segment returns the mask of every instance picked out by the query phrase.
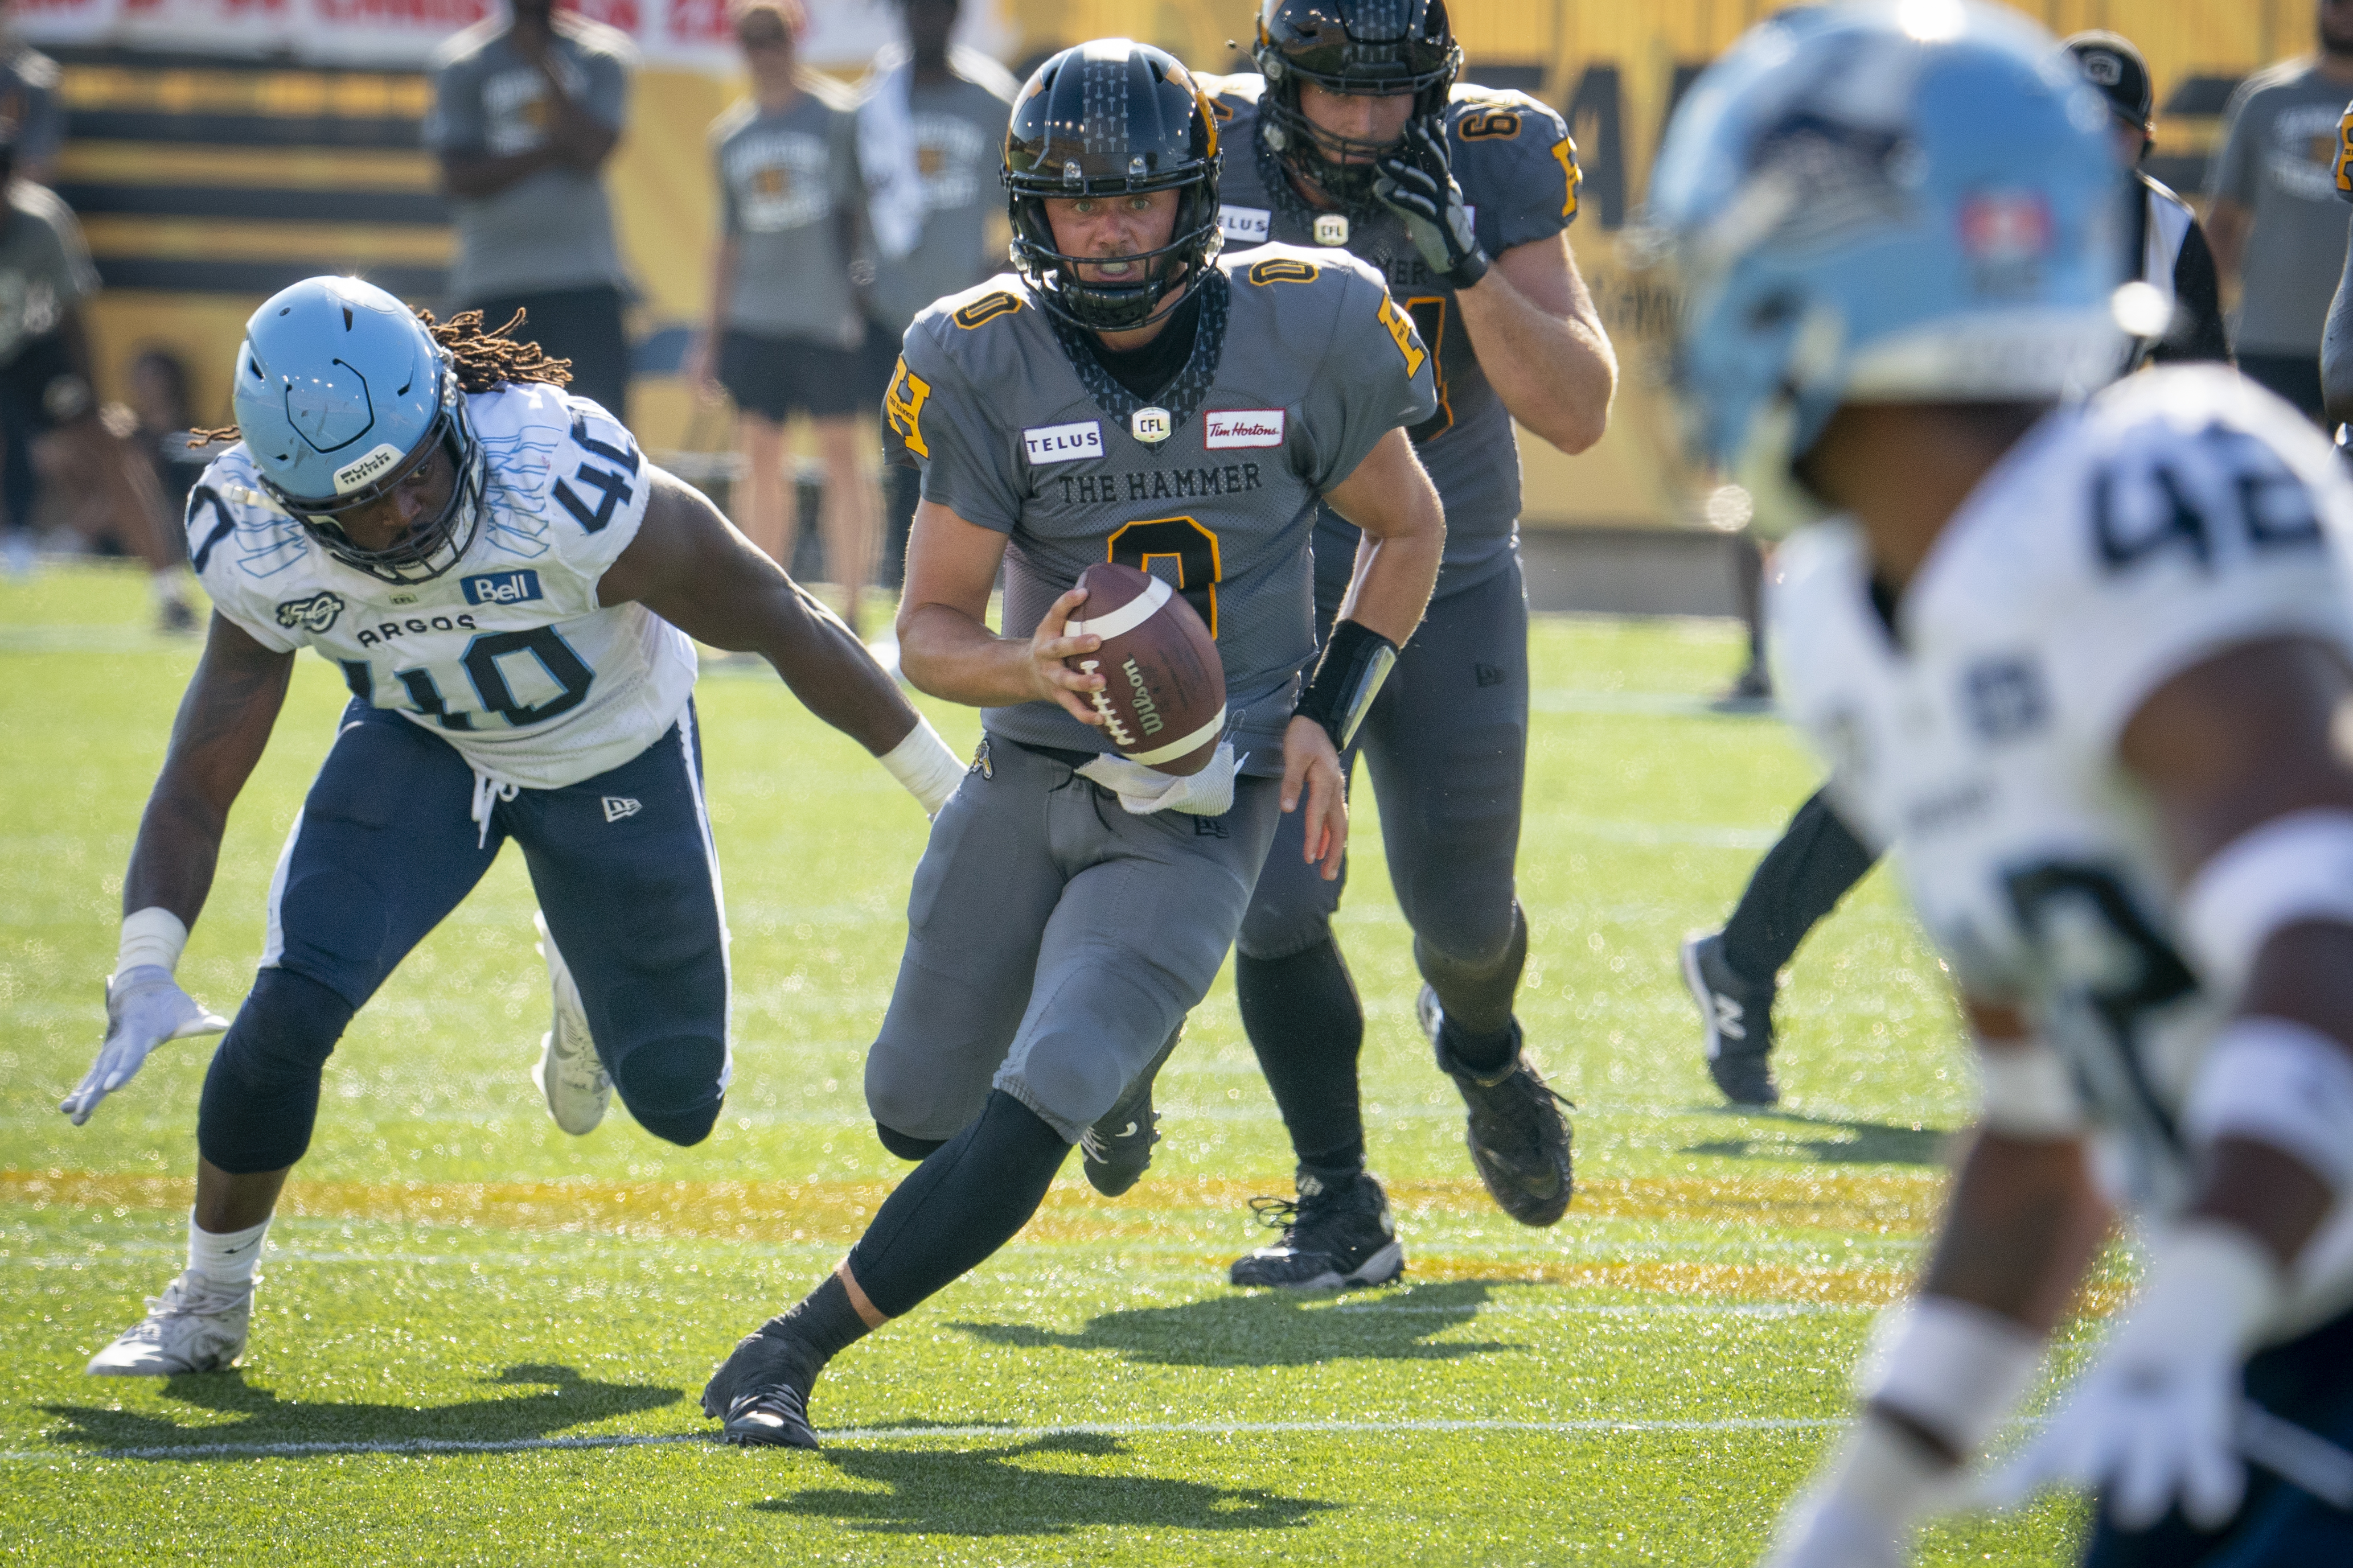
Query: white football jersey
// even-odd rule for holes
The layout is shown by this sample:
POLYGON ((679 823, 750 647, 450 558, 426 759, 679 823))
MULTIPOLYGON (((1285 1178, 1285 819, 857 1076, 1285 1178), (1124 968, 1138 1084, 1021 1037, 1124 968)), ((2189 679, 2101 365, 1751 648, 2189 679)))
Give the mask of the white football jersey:
MULTIPOLYGON (((2284 635, 2318 637, 2353 660, 2353 495, 2328 445, 2288 407, 2224 369, 2189 366, 2131 378, 2041 423, 1988 475, 1948 524, 1887 622, 1873 602, 1862 535, 1843 521, 1805 530, 1785 548, 1771 610, 1786 700, 1830 763, 1839 813, 1866 839, 1893 847, 1919 917, 1967 993, 2022 1006, 2068 1063, 2111 1196, 2145 1217, 2166 1218, 2194 1195, 2180 1119, 2189 1087, 2232 1000, 2207 989, 2179 939, 2178 884, 2147 795, 2116 758, 2122 729, 2163 682, 2233 644, 2284 635)), ((2298 1296, 2274 1331, 2311 1324, 2353 1301, 2353 1205, 2343 1205, 2300 1270, 2298 1296)))
POLYGON ((543 384, 519 384, 469 397, 470 415, 487 458, 483 514, 474 540, 454 568, 428 583, 391 584, 342 563, 263 493, 244 443, 212 462, 191 492, 186 515, 189 556, 216 609, 267 647, 290 652, 308 645, 339 666, 355 696, 428 727, 454 745, 476 771, 499 784, 546 789, 577 783, 631 760, 669 730, 690 699, 698 666, 691 639, 639 604, 599 606, 596 585, 641 527, 649 493, 648 467, 628 432, 598 405, 543 384))

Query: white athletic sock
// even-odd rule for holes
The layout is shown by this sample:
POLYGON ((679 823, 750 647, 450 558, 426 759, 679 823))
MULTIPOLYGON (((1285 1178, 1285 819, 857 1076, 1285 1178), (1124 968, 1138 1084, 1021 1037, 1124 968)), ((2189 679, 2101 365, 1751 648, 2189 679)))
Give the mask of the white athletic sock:
POLYGON ((190 1226, 188 1268, 218 1287, 235 1287, 248 1285, 254 1278, 269 1220, 237 1232, 216 1234, 198 1228, 192 1210, 190 1226))

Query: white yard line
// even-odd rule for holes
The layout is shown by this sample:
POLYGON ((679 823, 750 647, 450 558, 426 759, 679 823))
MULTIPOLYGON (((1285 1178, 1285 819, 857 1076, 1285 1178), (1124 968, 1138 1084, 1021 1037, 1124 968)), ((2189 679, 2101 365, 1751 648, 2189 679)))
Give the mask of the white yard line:
MULTIPOLYGON (((1300 1434, 1401 1435, 1494 1432, 1567 1436, 1826 1429, 1844 1425, 1843 1419, 1751 1417, 1708 1420, 1620 1420, 1520 1421, 1488 1419, 1422 1420, 1391 1422, 1305 1421, 1222 1423, 1073 1423, 1028 1426, 1009 1425, 838 1429, 820 1434, 830 1443, 879 1443, 940 1440, 1037 1439, 1058 1436, 1237 1436, 1300 1434)), ((44 1451, 0 1451, 0 1461, 24 1463, 89 1459, 181 1460, 369 1455, 484 1454, 543 1450, 618 1448, 713 1442, 715 1432, 702 1432, 481 1441, 422 1438, 382 1442, 230 1443, 44 1451)))

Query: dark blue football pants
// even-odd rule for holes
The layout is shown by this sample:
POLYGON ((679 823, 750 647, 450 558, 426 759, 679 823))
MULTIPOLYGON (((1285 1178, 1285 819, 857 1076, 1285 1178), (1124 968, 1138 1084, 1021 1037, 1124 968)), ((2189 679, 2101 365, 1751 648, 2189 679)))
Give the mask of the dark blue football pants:
POLYGON ((411 950, 475 887, 510 837, 521 844, 549 931, 578 986, 597 1050, 624 1102, 645 1129, 681 1145, 700 1142, 714 1122, 731 1071, 726 936, 719 874, 703 802, 700 742, 692 707, 656 742, 621 766, 563 789, 523 790, 494 805, 486 836, 472 814, 476 776, 450 743, 404 717, 354 701, 290 831, 270 889, 267 946, 254 988, 219 1047, 205 1080, 197 1137, 205 1159, 233 1174, 291 1166, 309 1147, 324 1064, 350 1019, 411 950))

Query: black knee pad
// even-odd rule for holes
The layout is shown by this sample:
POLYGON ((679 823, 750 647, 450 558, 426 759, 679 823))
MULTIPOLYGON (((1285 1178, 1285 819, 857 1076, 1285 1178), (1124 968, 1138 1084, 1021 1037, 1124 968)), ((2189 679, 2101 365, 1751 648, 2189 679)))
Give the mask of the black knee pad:
POLYGON ((290 971, 264 968, 212 1059, 202 1091, 197 1129, 200 1152, 208 1163, 233 1175, 278 1171, 295 1164, 306 1151, 313 1130, 323 1067, 353 1014, 352 1005, 322 984, 290 971))
POLYGON ((648 1132, 681 1146, 691 1146, 707 1137, 718 1116, 724 1097, 719 1081, 727 1063, 725 1045, 719 1039, 700 1036, 673 1037, 638 1044, 609 1067, 615 1086, 632 1116, 648 1132))
POLYGON ((875 1124, 879 1140, 888 1152, 903 1160, 919 1163, 944 1145, 947 1140, 927 1140, 902 1132, 878 1121, 875 1124))

